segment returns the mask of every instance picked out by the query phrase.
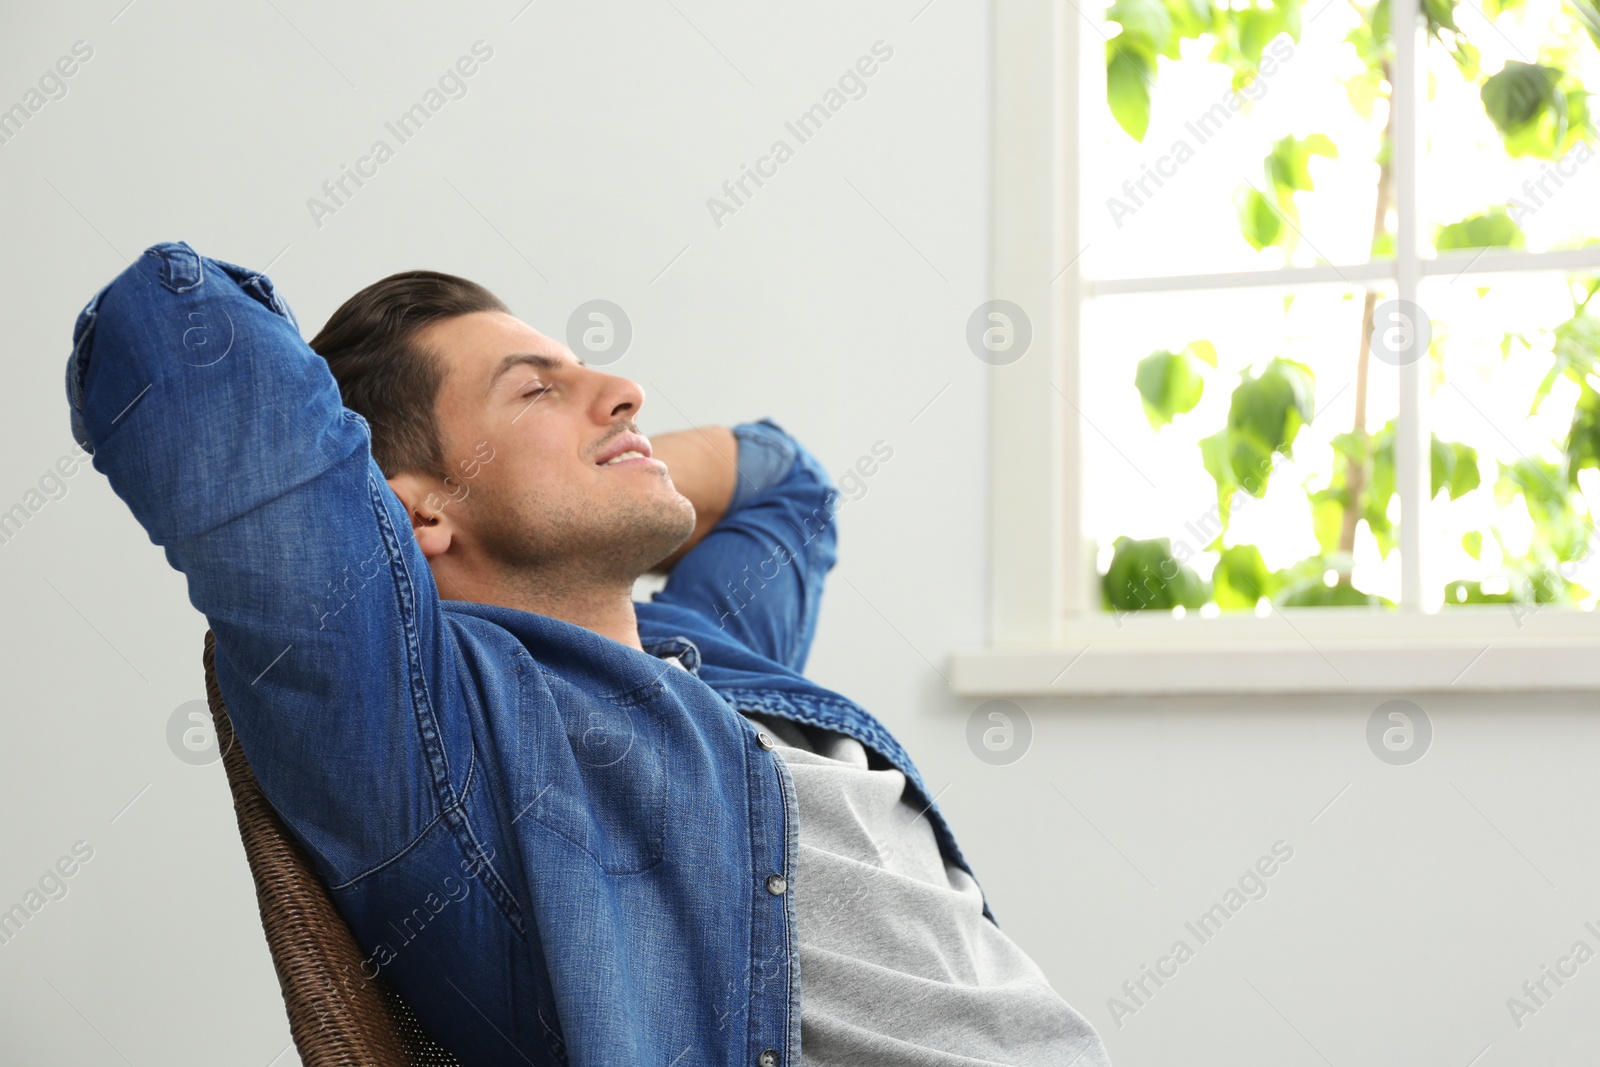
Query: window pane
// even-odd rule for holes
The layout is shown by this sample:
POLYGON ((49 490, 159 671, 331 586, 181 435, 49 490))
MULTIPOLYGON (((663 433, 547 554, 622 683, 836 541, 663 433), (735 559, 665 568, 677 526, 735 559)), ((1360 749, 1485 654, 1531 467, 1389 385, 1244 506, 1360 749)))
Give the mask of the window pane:
POLYGON ((1213 16, 1237 27, 1269 26, 1263 34, 1247 27, 1223 35, 1222 62, 1211 61, 1215 33, 1180 40, 1171 18, 1137 19, 1159 5, 1117 0, 1101 25, 1113 59, 1105 105, 1092 107, 1084 127, 1084 271, 1096 278, 1223 272, 1316 264, 1366 262, 1371 258, 1379 169, 1376 161, 1387 116, 1386 85, 1377 78, 1390 48, 1369 45, 1361 12, 1343 0, 1312 0, 1302 8, 1292 0, 1270 10, 1222 5, 1213 16), (1273 12, 1298 12, 1299 40, 1272 27, 1273 12), (1150 92, 1147 127, 1138 141, 1124 122, 1138 130, 1140 87, 1150 92), (1182 58, 1149 57, 1151 40, 1166 40, 1182 58), (1242 76, 1252 68, 1261 72, 1252 82, 1242 76))
POLYGON ((1421 181, 1424 242, 1440 241, 1441 248, 1509 244, 1535 251, 1575 247, 1600 234, 1600 163, 1590 142, 1578 140, 1581 121, 1590 109, 1581 87, 1600 83, 1600 51, 1574 15, 1574 8, 1557 0, 1529 0, 1505 5, 1472 1, 1455 4, 1453 20, 1462 32, 1459 38, 1447 30, 1429 44, 1427 59, 1431 96, 1423 115, 1427 146, 1421 181), (1491 116, 1525 121, 1503 134, 1491 116))
POLYGON ((1439 442, 1433 475, 1438 491, 1431 505, 1434 595, 1448 604, 1510 601, 1519 620, 1545 602, 1592 608, 1600 589, 1600 553, 1594 552, 1592 506, 1600 500, 1600 471, 1595 467, 1600 430, 1600 402, 1590 370, 1600 352, 1600 322, 1575 311, 1600 281, 1544 273, 1431 279, 1422 286, 1421 302, 1434 325, 1435 384, 1429 417, 1439 442))
POLYGON ((1096 582, 1116 611, 1184 605, 1187 611, 1266 610, 1256 593, 1288 606, 1399 600, 1400 577, 1391 463, 1380 475, 1383 429, 1395 417, 1397 376, 1370 371, 1365 399, 1365 450, 1354 443, 1364 287, 1330 286, 1103 297, 1086 303, 1082 373, 1085 534, 1098 553, 1096 582), (1350 491, 1350 458, 1363 459, 1353 494, 1358 505, 1348 520, 1336 497, 1350 491), (1175 579, 1178 563, 1193 571, 1194 589, 1175 579), (1374 481, 1390 493, 1366 511, 1374 481), (1220 495, 1231 501, 1225 528, 1220 495))

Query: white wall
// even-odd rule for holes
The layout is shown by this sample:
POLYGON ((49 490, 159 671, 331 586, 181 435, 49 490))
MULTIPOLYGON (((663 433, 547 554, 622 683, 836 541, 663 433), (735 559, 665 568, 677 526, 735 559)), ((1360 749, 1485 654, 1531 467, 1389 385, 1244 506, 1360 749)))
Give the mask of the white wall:
MULTIPOLYGON (((895 453, 841 515, 840 552, 811 665, 817 679, 858 699, 896 730, 941 798, 1005 928, 1103 1033, 1119 1067, 1176 1063, 1392 1063, 1491 1064, 1573 1062, 1595 1039, 1600 963, 1590 964, 1518 1031, 1505 999, 1600 923, 1594 696, 1421 699, 1437 731, 1429 756, 1409 768, 1380 764, 1363 741, 1371 701, 1338 697, 1027 703, 1036 733, 1026 758, 1006 768, 980 763, 964 740, 972 701, 949 696, 939 675, 947 651, 984 640, 986 369, 965 347, 965 321, 986 292, 987 14, 958 0, 764 10, 707 1, 362 6, 101 0, 89 6, 6 6, 0 17, 0 107, 10 106, 80 39, 94 55, 0 152, 0 318, 8 348, 0 436, 0 511, 19 501, 71 443, 62 381, 74 315, 95 290, 151 242, 183 238, 206 254, 270 270, 309 336, 350 292, 393 270, 429 266, 482 280, 538 328, 557 334, 579 302, 604 296, 627 310, 635 345, 615 368, 646 385, 646 432, 772 415, 840 474, 882 438, 895 453), (1116 1026, 1105 1003, 1279 838, 1295 856, 1137 1015, 1116 1026), (705 201, 756 158, 880 38, 894 56, 737 214, 715 225, 705 201), (481 38, 494 55, 409 144, 383 129, 481 38), (305 200, 383 136, 397 152, 336 214, 314 222, 305 200)), ((94 856, 0 953, 0 1061, 11 1064, 295 1063, 221 767, 184 764, 166 742, 173 709, 202 697, 202 620, 182 584, 98 473, 85 467, 0 550, 8 728, 0 757, 0 907, 9 907, 79 840, 94 856)))

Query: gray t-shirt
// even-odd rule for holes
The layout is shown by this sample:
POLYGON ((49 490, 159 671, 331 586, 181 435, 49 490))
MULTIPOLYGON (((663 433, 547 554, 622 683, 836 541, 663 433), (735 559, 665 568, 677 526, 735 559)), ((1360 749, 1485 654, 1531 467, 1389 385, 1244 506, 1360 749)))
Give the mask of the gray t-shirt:
POLYGON ((755 712, 741 712, 772 739, 791 772, 800 812, 798 868, 792 879, 800 941, 802 1067, 1109 1067, 1109 1058, 1094 1028, 1053 990, 1041 969, 1004 933, 984 916, 981 891, 970 875, 943 857, 928 821, 908 793, 905 774, 891 767, 871 769, 863 744, 842 733, 755 712))
POLYGON ((971 875, 942 856, 930 824, 907 791, 904 773, 891 767, 870 770, 866 748, 848 734, 747 711, 745 716, 773 737, 791 772, 800 810, 798 869, 793 880, 800 941, 802 1067, 992 1067, 1110 1067, 1106 1051, 1093 1027, 1054 991, 1037 965, 983 913, 982 895, 971 875))

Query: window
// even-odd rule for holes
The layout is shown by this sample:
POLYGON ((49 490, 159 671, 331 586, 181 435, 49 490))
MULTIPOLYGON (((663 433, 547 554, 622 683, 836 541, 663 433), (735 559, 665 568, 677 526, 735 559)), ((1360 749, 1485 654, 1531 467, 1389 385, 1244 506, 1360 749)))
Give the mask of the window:
POLYGON ((1600 76, 1600 17, 1586 0, 1489 2, 1286 0, 1277 7, 1117 0, 1107 10, 1041 3, 994 5, 993 294, 1028 317, 1028 349, 992 360, 992 646, 953 657, 955 687, 973 693, 1574 687, 1600 682, 1592 658, 1600 567, 1591 503, 1600 507, 1600 311, 1585 308, 1600 279, 1600 175, 1583 84, 1600 76), (1417 28, 1389 39, 1383 22, 1392 3, 1395 23, 1417 28), (1207 10, 1226 44, 1198 27, 1207 10))

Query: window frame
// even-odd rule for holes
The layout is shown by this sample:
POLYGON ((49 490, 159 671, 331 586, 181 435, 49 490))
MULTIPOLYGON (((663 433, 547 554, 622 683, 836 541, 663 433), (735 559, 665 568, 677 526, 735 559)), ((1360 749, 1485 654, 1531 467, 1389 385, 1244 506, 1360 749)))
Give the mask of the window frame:
POLYGON ((1425 555, 1429 499, 1427 359, 1401 367, 1395 481, 1401 509, 1402 595, 1398 609, 1312 608, 1206 619, 1100 611, 1092 549, 1083 534, 1081 385, 1078 369, 1084 303, 1109 294, 1386 280, 1414 303, 1424 276, 1600 268, 1600 248, 1538 253, 1496 250, 1422 257, 1418 208, 1425 31, 1418 0, 1391 0, 1394 25, 1414 25, 1413 34, 1395 34, 1395 211, 1400 222, 1395 258, 1360 264, 1169 277, 1089 279, 1082 272, 1084 116, 1105 111, 1103 36, 1075 1, 1009 0, 991 5, 991 295, 1020 304, 1032 323, 1031 347, 1013 362, 990 367, 989 645, 950 654, 947 677, 956 693, 1027 695, 1254 692, 1378 692, 1565 690, 1600 686, 1600 657, 1573 654, 1600 649, 1600 617, 1566 606, 1453 606, 1446 614, 1429 613, 1428 592, 1436 584, 1425 555))

